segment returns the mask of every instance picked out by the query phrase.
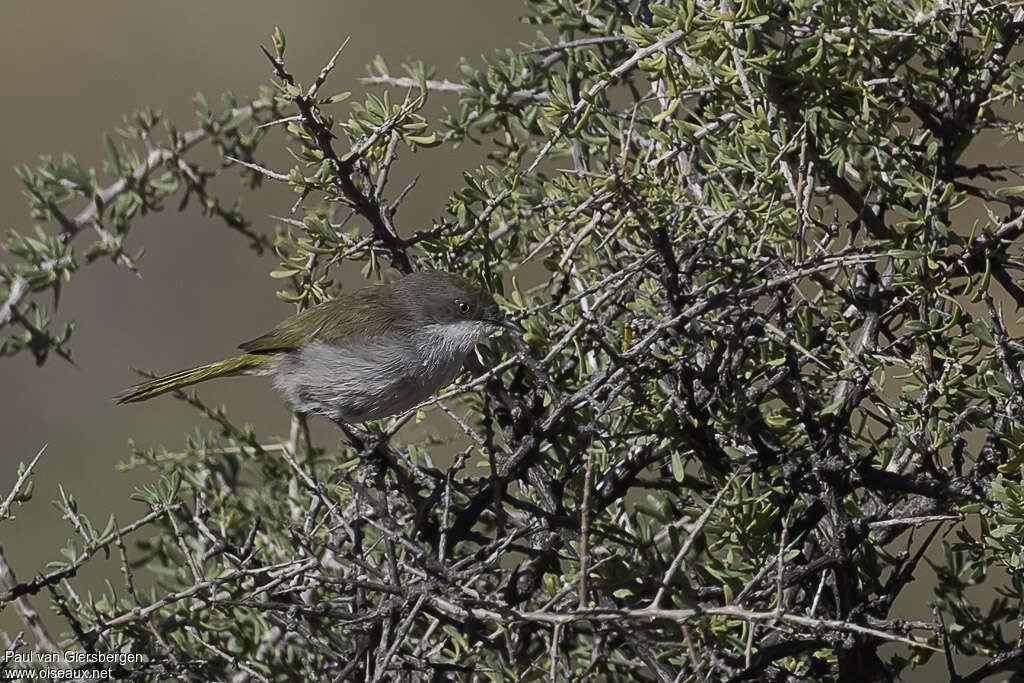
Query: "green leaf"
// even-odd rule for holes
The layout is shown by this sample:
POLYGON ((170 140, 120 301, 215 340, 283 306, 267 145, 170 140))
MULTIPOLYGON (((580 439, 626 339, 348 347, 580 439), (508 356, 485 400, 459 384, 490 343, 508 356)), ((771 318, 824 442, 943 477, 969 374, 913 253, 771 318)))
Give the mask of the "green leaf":
POLYGON ((417 136, 411 135, 403 137, 408 143, 418 145, 418 146, 427 148, 436 146, 440 144, 435 133, 432 133, 428 136, 417 136))
POLYGON ((280 27, 276 26, 275 27, 272 33, 272 42, 278 59, 283 59, 285 53, 286 43, 285 35, 284 34, 280 27))
POLYGON ((822 409, 819 413, 822 416, 834 414, 845 402, 845 397, 842 396, 832 401, 822 409))
POLYGON ((976 337, 985 345, 991 347, 996 347, 996 341, 992 335, 991 331, 987 324, 980 320, 976 320, 967 326, 968 331, 972 333, 976 337))
POLYGON ((671 455, 671 467, 673 475, 676 481, 682 483, 685 478, 685 473, 682 459, 678 451, 673 451, 671 455))
POLYGON ((301 269, 293 268, 283 268, 270 271, 269 276, 275 279, 282 279, 292 277, 302 272, 301 269))
POLYGON ((333 95, 322 102, 325 104, 334 104, 342 102, 350 98, 352 93, 348 91, 333 95))

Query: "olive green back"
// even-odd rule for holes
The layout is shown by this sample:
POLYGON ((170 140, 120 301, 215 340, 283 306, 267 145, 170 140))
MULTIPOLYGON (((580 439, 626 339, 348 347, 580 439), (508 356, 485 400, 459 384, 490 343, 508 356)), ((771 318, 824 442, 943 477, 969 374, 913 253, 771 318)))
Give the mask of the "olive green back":
POLYGON ((252 354, 267 354, 291 350, 312 341, 334 342, 351 336, 361 337, 371 337, 393 327, 395 323, 392 296, 387 286, 378 284, 366 287, 303 311, 284 320, 268 333, 239 345, 240 349, 252 354))

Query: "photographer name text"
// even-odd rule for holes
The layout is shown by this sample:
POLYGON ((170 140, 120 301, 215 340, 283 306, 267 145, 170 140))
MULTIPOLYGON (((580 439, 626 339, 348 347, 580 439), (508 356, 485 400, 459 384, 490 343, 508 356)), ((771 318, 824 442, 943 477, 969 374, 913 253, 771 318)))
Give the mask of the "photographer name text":
POLYGON ((24 665, 41 664, 67 664, 71 665, 92 664, 111 664, 122 665, 145 662, 145 656, 140 653, 100 652, 85 652, 77 650, 66 650, 61 652, 39 651, 21 651, 5 650, 1 665, 20 664, 24 665))

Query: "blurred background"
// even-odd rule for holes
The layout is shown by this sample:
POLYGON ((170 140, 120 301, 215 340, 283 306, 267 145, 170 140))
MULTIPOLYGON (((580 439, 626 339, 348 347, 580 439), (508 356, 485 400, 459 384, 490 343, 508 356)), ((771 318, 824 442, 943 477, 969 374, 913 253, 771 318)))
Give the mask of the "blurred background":
MULTIPOLYGON (((4 123, 0 149, 0 229, 30 233, 33 225, 14 166, 34 164, 40 155, 75 154, 82 166, 101 169, 106 153, 102 136, 122 123, 122 116, 147 107, 158 109, 182 131, 196 127, 192 97, 202 91, 216 113, 222 92, 232 91, 242 105, 271 80, 270 66, 258 46, 271 46, 270 33, 279 25, 287 37, 286 67, 307 86, 347 36, 351 39, 321 93, 327 95, 350 89, 359 100, 366 65, 379 53, 398 76, 401 62, 414 57, 437 67, 437 77, 458 79, 457 60, 461 55, 476 63, 498 48, 515 48, 536 30, 516 21, 526 11, 521 2, 454 0, 426 3, 391 0, 355 0, 285 5, 263 1, 214 3, 186 0, 171 4, 102 1, 6 0, 0 4, 0 102, 4 123)), ((272 252, 255 259, 244 238, 192 207, 180 214, 172 201, 164 211, 135 220, 127 252, 146 251, 138 262, 141 278, 107 260, 83 267, 63 291, 54 331, 73 319, 78 325, 71 341, 75 366, 53 356, 39 369, 28 352, 0 360, 0 493, 6 497, 21 461, 28 462, 45 443, 49 446, 34 476, 34 500, 14 511, 18 518, 0 525, 0 544, 21 581, 40 573, 74 532, 52 505, 61 482, 96 526, 102 527, 112 512, 123 526, 146 513, 146 506, 128 499, 133 489, 158 477, 147 469, 118 473, 116 463, 129 459, 129 438, 141 446, 181 450, 188 432, 213 430, 188 406, 169 397, 137 405, 115 406, 109 397, 138 379, 131 367, 167 372, 229 356, 238 343, 262 334, 294 310, 274 296, 279 283, 266 276, 279 263, 272 252)), ((403 234, 424 227, 443 213, 447 195, 461 184, 461 170, 484 160, 478 148, 402 156, 392 169, 391 198, 415 175, 421 179, 395 218, 403 234)), ((226 403, 234 422, 259 424, 261 438, 288 434, 289 414, 265 378, 237 378, 202 386, 202 397, 210 404, 226 403)), ((227 201, 237 195, 255 231, 273 232, 273 215, 286 215, 296 197, 286 186, 269 181, 254 194, 237 183, 238 172, 228 172, 214 187, 227 201)), ((105 577, 121 586, 116 560, 90 561, 76 585, 101 589, 105 577)), ((269 139, 259 161, 272 168, 287 171, 288 157, 269 139)), ((426 115, 457 104, 455 94, 434 95, 426 115)), ((0 614, 0 629, 15 633, 21 628, 11 609, 0 614)), ((329 424, 314 424, 322 444, 338 437, 329 424)), ((354 265, 337 274, 347 284, 361 279, 354 265)), ((211 164, 215 156, 201 145, 193 158, 211 164)), ((38 596, 34 606, 48 617, 48 597, 38 596)), ((83 234, 79 248, 93 239, 83 234)))

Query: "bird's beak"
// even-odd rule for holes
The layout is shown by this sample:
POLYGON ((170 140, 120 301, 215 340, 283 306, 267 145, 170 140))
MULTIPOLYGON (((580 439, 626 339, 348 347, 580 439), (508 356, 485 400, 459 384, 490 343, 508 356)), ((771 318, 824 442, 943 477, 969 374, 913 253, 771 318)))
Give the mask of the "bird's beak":
POLYGON ((517 323, 505 315, 499 313, 492 321, 493 324, 505 330, 518 334, 522 334, 523 330, 517 323))

